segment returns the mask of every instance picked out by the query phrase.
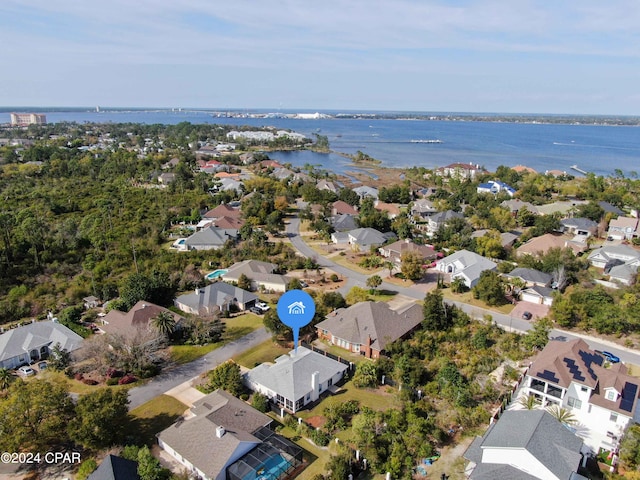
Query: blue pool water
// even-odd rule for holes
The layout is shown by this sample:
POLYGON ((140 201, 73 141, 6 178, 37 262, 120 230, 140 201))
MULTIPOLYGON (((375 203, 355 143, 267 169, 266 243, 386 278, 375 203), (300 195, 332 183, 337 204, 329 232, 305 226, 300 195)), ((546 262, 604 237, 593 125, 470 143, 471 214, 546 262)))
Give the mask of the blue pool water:
POLYGON ((206 279, 211 280, 215 279, 222 275, 226 274, 229 271, 226 269, 218 269, 212 272, 211 272, 205 276, 206 279))
MULTIPOLYGON (((267 460, 257 471, 256 480, 277 480, 279 476, 283 474, 290 465, 289 461, 280 455, 275 455, 267 460)), ((249 475, 243 480, 250 480, 249 475)))

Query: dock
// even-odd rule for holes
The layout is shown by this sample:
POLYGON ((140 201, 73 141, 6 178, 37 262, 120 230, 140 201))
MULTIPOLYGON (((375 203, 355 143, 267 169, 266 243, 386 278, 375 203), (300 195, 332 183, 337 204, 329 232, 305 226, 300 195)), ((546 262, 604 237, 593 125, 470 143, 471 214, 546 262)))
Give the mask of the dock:
POLYGON ((583 170, 576 165, 572 165, 570 168, 584 175, 587 175, 588 173, 587 171, 583 170))

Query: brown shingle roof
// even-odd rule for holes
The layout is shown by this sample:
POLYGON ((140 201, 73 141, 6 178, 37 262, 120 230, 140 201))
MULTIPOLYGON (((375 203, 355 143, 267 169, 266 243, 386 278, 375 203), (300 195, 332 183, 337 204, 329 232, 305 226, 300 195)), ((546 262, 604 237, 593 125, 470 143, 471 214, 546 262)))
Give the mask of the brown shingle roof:
POLYGON ((138 301, 127 313, 116 310, 110 310, 103 319, 104 324, 99 328, 108 333, 129 336, 135 335, 138 331, 148 328, 149 322, 163 311, 172 314, 177 323, 182 320, 181 316, 165 308, 146 301, 138 301))
POLYGON ((240 209, 233 208, 225 204, 221 204, 205 213, 204 218, 214 218, 229 217, 238 218, 241 214, 240 209))

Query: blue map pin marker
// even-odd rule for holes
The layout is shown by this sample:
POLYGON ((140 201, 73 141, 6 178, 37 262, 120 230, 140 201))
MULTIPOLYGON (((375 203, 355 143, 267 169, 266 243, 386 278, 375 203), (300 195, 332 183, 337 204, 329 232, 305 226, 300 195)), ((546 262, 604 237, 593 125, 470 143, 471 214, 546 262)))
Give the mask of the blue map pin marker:
POLYGON ((316 310, 313 298, 307 293, 301 290, 295 289, 286 292, 279 300, 277 304, 277 311, 280 321, 292 329, 294 338, 294 351, 297 352, 299 332, 299 329, 307 325, 313 318, 316 310))

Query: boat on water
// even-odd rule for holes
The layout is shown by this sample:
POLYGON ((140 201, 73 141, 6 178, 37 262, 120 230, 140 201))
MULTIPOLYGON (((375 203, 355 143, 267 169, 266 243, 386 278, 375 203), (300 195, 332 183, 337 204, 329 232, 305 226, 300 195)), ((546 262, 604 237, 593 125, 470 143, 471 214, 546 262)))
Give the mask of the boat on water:
POLYGON ((411 142, 409 143, 421 143, 434 144, 438 144, 443 143, 443 141, 439 139, 413 139, 409 141, 411 142))

